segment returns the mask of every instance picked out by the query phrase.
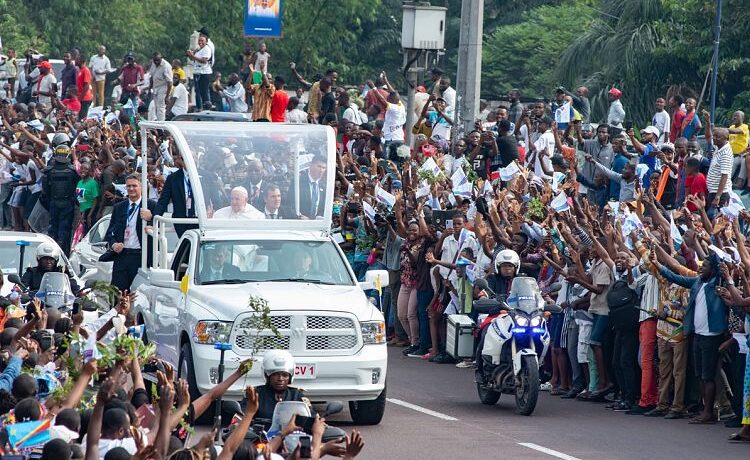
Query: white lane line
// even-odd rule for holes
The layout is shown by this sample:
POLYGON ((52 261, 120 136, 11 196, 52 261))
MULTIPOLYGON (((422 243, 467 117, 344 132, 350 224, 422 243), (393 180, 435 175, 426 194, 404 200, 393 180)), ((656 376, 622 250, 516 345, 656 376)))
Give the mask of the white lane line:
POLYGON ((438 418, 443 420, 452 421, 457 421, 458 419, 454 417, 438 412, 398 399, 394 398, 387 398, 387 402, 394 404, 414 410, 418 412, 438 418))
POLYGON ((565 454, 561 452, 550 449, 533 443, 518 443, 519 445, 541 452, 551 456, 559 458, 565 460, 579 460, 581 459, 565 454))

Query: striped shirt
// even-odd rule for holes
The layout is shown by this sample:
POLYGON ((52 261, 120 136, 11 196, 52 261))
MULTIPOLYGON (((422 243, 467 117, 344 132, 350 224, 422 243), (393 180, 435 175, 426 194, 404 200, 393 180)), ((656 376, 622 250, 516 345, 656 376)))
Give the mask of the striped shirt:
POLYGON ((718 190, 722 175, 727 175, 727 179, 725 185, 725 189, 720 193, 731 192, 731 182, 730 178, 732 173, 733 163, 733 153, 730 145, 728 142, 713 154, 710 164, 707 176, 707 187, 709 193, 719 193, 718 190))

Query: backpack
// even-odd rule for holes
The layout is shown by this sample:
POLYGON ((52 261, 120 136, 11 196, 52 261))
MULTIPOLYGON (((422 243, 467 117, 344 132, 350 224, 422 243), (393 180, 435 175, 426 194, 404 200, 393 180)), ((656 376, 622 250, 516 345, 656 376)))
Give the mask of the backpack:
POLYGON ((616 280, 607 294, 606 298, 610 311, 609 315, 610 323, 615 331, 620 332, 631 332, 636 330, 639 326, 640 310, 637 308, 640 300, 637 292, 630 288, 626 280, 616 280))

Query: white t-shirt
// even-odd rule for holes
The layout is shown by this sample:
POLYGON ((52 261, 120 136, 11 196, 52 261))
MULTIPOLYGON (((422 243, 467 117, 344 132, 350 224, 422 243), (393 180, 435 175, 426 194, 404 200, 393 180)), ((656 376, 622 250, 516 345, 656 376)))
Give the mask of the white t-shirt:
POLYGON ((359 110, 359 107, 353 103, 344 111, 343 116, 344 119, 357 125, 360 125, 367 122, 367 116, 359 110))
POLYGON ((267 66, 270 55, 268 52, 261 53, 260 51, 256 52, 255 69, 264 73, 268 72, 267 71, 267 66))
POLYGON ((404 141, 404 135, 403 126, 406 121, 406 111, 404 105, 400 102, 397 104, 388 103, 384 120, 383 132, 385 141, 404 141))
POLYGON ((446 110, 450 109, 451 110, 455 110, 456 100, 456 91, 453 87, 448 87, 444 92, 443 90, 442 96, 446 103, 446 110))
POLYGON ((671 120, 670 116, 668 112, 664 110, 660 111, 662 112, 657 112, 653 115, 652 120, 652 125, 659 129, 660 135, 657 142, 661 143, 668 142, 669 138, 671 124, 671 120))
POLYGON ((180 83, 174 87, 172 93, 172 97, 176 98, 175 102, 171 110, 174 115, 180 115, 188 113, 188 92, 184 84, 180 83))
POLYGON ((106 73, 102 74, 98 74, 97 72, 113 72, 109 58, 105 55, 100 57, 97 53, 96 55, 92 56, 89 63, 90 70, 94 77, 95 81, 102 81, 106 79, 106 73))
POLYGON ((552 170, 551 157, 554 153, 554 137, 551 131, 548 131, 542 134, 534 143, 536 150, 534 168, 534 173, 536 177, 545 178, 551 178, 544 173, 544 169, 552 170), (546 155, 539 154, 546 149, 546 155), (545 168, 542 168, 541 162, 544 162, 545 168))
POLYGON ((303 111, 298 108, 296 108, 290 111, 286 111, 285 116, 285 122, 298 124, 307 123, 307 113, 303 111))
POLYGON ((113 89, 111 99, 117 101, 116 103, 118 103, 122 95, 122 86, 120 85, 116 85, 113 89))
POLYGON ((27 172, 26 181, 31 180, 31 171, 34 171, 35 176, 36 180, 34 185, 29 186, 30 193, 42 192, 42 177, 43 175, 41 171, 33 160, 29 160, 27 164, 27 172))
POLYGON ((194 74, 202 74, 200 75, 212 74, 212 66, 210 60, 212 58, 212 52, 210 47, 207 45, 194 53, 195 56, 201 58, 209 60, 208 62, 202 63, 195 60, 193 66, 194 74))
POLYGON ((711 333, 709 327, 707 305, 705 293, 705 283, 702 283, 698 291, 695 301, 695 308, 693 326, 694 324, 694 332, 699 335, 706 336, 715 336, 720 334, 718 333, 711 333))
MULTIPOLYGON (((39 83, 34 86, 32 93, 36 95, 41 92, 48 93, 54 92, 54 86, 57 82, 56 78, 53 74, 49 73, 43 77, 39 83)), ((51 97, 39 94, 38 97, 38 103, 45 104, 48 108, 51 104, 51 97)))

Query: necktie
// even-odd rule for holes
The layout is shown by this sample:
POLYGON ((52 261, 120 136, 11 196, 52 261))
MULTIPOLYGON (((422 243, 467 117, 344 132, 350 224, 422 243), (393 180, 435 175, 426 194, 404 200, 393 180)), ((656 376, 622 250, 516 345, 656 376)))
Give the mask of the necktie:
POLYGON ((317 211, 319 199, 319 190, 317 182, 312 182, 311 185, 312 189, 311 200, 311 208, 310 217, 314 217, 317 215, 317 211))
POLYGON ((191 184, 189 179, 185 176, 185 183, 187 192, 186 209, 188 217, 195 217, 194 209, 193 196, 191 184))
POLYGON ((136 208, 136 204, 131 202, 130 207, 128 211, 127 221, 129 222, 132 217, 134 213, 136 208))
POLYGON ((277 215, 272 213, 268 213, 266 217, 268 218, 266 219, 277 219, 277 215))

